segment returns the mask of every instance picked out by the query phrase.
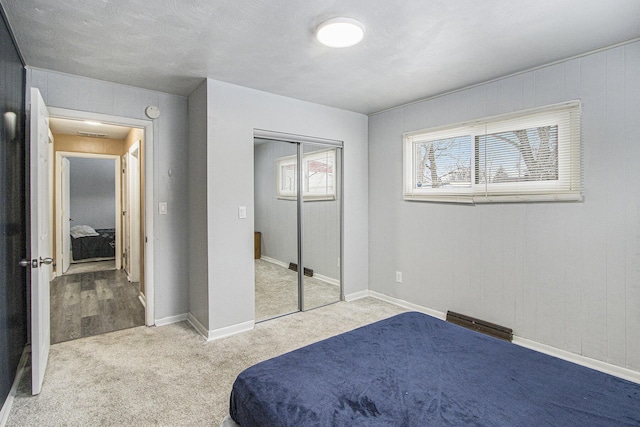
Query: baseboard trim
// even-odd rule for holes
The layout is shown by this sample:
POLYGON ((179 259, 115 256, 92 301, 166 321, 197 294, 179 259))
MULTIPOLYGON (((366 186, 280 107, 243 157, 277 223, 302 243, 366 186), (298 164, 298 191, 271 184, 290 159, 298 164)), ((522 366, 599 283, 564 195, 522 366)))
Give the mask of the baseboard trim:
POLYGON ((580 365, 589 368, 615 376, 636 383, 640 384, 640 372, 614 365, 578 354, 543 344, 524 338, 514 335, 513 339, 513 343, 518 345, 524 347, 580 365))
MULTIPOLYGON (((512 343, 517 345, 571 362, 589 368, 608 374, 636 383, 640 383, 640 372, 614 365, 608 363, 537 342, 524 338, 518 336, 514 334, 512 343)), ((441 319, 446 321, 446 314, 441 312, 418 305, 373 291, 368 291, 370 297, 371 297, 397 305, 401 307, 424 313, 441 319)))
POLYGON ((180 322, 186 320, 188 320, 188 314, 181 314, 179 315, 171 316, 160 319, 156 319, 155 321, 155 325, 158 326, 163 326, 171 324, 180 322))
POLYGON ((261 256, 260 260, 261 260, 280 266, 288 269, 288 264, 278 260, 265 256, 261 256))
POLYGON ((373 291, 369 291, 369 296, 387 302, 391 303, 395 305, 415 311, 420 312, 438 318, 442 320, 446 320, 446 313, 415 304, 383 294, 373 291))
POLYGON ((331 278, 327 276, 319 274, 314 274, 313 278, 315 278, 318 280, 333 286, 340 286, 340 281, 337 279, 331 278))
POLYGON ((370 295, 370 291, 366 290, 362 291, 356 292, 350 294, 346 294, 345 296, 345 300, 346 302, 350 302, 369 297, 370 295))
POLYGON ((144 308, 146 309, 146 299, 145 295, 141 292, 140 292, 138 297, 144 308))
POLYGON ((201 335, 206 339, 208 339, 208 331, 195 317, 192 313, 188 313, 187 318, 187 320, 197 332, 201 335))
POLYGON ((189 312, 188 321, 200 335, 204 337, 208 342, 216 340, 252 330, 256 324, 253 320, 217 329, 213 330, 209 330, 205 327, 189 312))
POLYGON ((4 427, 8 420, 11 409, 17 393, 17 389, 25 370, 30 350, 27 345, 23 351, 18 367, 14 381, 7 397, 0 411, 0 427, 4 427))
POLYGON ((209 331, 208 337, 207 341, 211 341, 227 337, 241 333, 253 330, 255 325, 255 320, 244 322, 237 324, 213 330, 209 331))

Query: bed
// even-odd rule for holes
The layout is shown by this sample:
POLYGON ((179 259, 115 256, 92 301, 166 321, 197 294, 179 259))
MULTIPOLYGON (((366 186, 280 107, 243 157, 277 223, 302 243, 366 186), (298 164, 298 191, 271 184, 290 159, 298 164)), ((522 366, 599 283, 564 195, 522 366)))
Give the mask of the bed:
POLYGON ((71 231, 71 240, 72 258, 74 262, 96 259, 115 258, 115 229, 93 229, 87 226, 74 226, 71 231))
POLYGON ((233 386, 230 399, 230 418, 241 426, 418 426, 441 425, 512 426, 548 425, 561 426, 640 425, 640 385, 504 341, 416 312, 407 312, 319 342, 252 366, 239 374, 233 386))

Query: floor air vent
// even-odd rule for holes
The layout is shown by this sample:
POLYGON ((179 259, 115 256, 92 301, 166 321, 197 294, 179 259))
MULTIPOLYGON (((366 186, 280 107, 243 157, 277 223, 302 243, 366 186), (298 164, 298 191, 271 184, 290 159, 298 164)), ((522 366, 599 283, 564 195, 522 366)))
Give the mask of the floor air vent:
POLYGON ((447 321, 481 333, 511 342, 513 337, 513 333, 512 329, 468 316, 450 311, 448 311, 446 318, 447 321))
MULTIPOLYGON (((313 277, 313 270, 305 267, 303 273, 304 275, 309 277, 313 277)), ((296 263, 290 262, 289 265, 289 269, 296 272, 298 271, 298 267, 296 263)))

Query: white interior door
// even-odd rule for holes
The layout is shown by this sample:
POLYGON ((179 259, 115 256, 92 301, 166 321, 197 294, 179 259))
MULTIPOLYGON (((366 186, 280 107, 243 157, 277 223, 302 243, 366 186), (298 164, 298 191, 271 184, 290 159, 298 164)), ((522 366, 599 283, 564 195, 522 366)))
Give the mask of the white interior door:
POLYGON ((60 221, 61 221, 62 262, 62 272, 63 274, 70 268, 71 254, 70 225, 71 218, 70 217, 70 162, 68 158, 64 157, 61 160, 61 195, 62 209, 60 221))
POLYGON ((125 153, 123 157, 122 169, 123 173, 122 178, 123 188, 122 207, 123 205, 122 216, 123 236, 122 240, 123 242, 122 265, 124 270, 128 277, 130 276, 129 256, 130 252, 130 230, 129 217, 130 213, 129 198, 129 154, 125 153))
POLYGON ((129 235, 129 249, 128 253, 129 271, 129 278, 131 282, 140 282, 140 182, 139 143, 136 142, 129 151, 128 162, 128 167, 129 189, 128 194, 129 198, 128 205, 129 235))
POLYGON ((46 106, 38 89, 32 87, 31 92, 30 188, 31 262, 31 335, 32 365, 32 394, 39 394, 41 390, 48 359, 50 343, 50 284, 52 265, 52 246, 50 230, 51 217, 50 202, 49 150, 50 136, 48 124, 48 112, 46 106))

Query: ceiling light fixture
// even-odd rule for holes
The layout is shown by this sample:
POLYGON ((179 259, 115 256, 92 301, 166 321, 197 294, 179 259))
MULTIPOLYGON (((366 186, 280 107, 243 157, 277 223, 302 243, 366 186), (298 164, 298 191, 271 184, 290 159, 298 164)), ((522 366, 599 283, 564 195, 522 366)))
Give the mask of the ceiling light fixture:
POLYGON ((95 126, 100 125, 103 123, 96 121, 86 120, 83 122, 89 125, 93 125, 95 126))
POLYGON ((343 17, 338 17, 326 21, 320 24, 316 29, 316 37, 320 43, 330 47, 340 48, 352 46, 359 43, 363 39, 365 30, 364 25, 356 19, 343 17))

